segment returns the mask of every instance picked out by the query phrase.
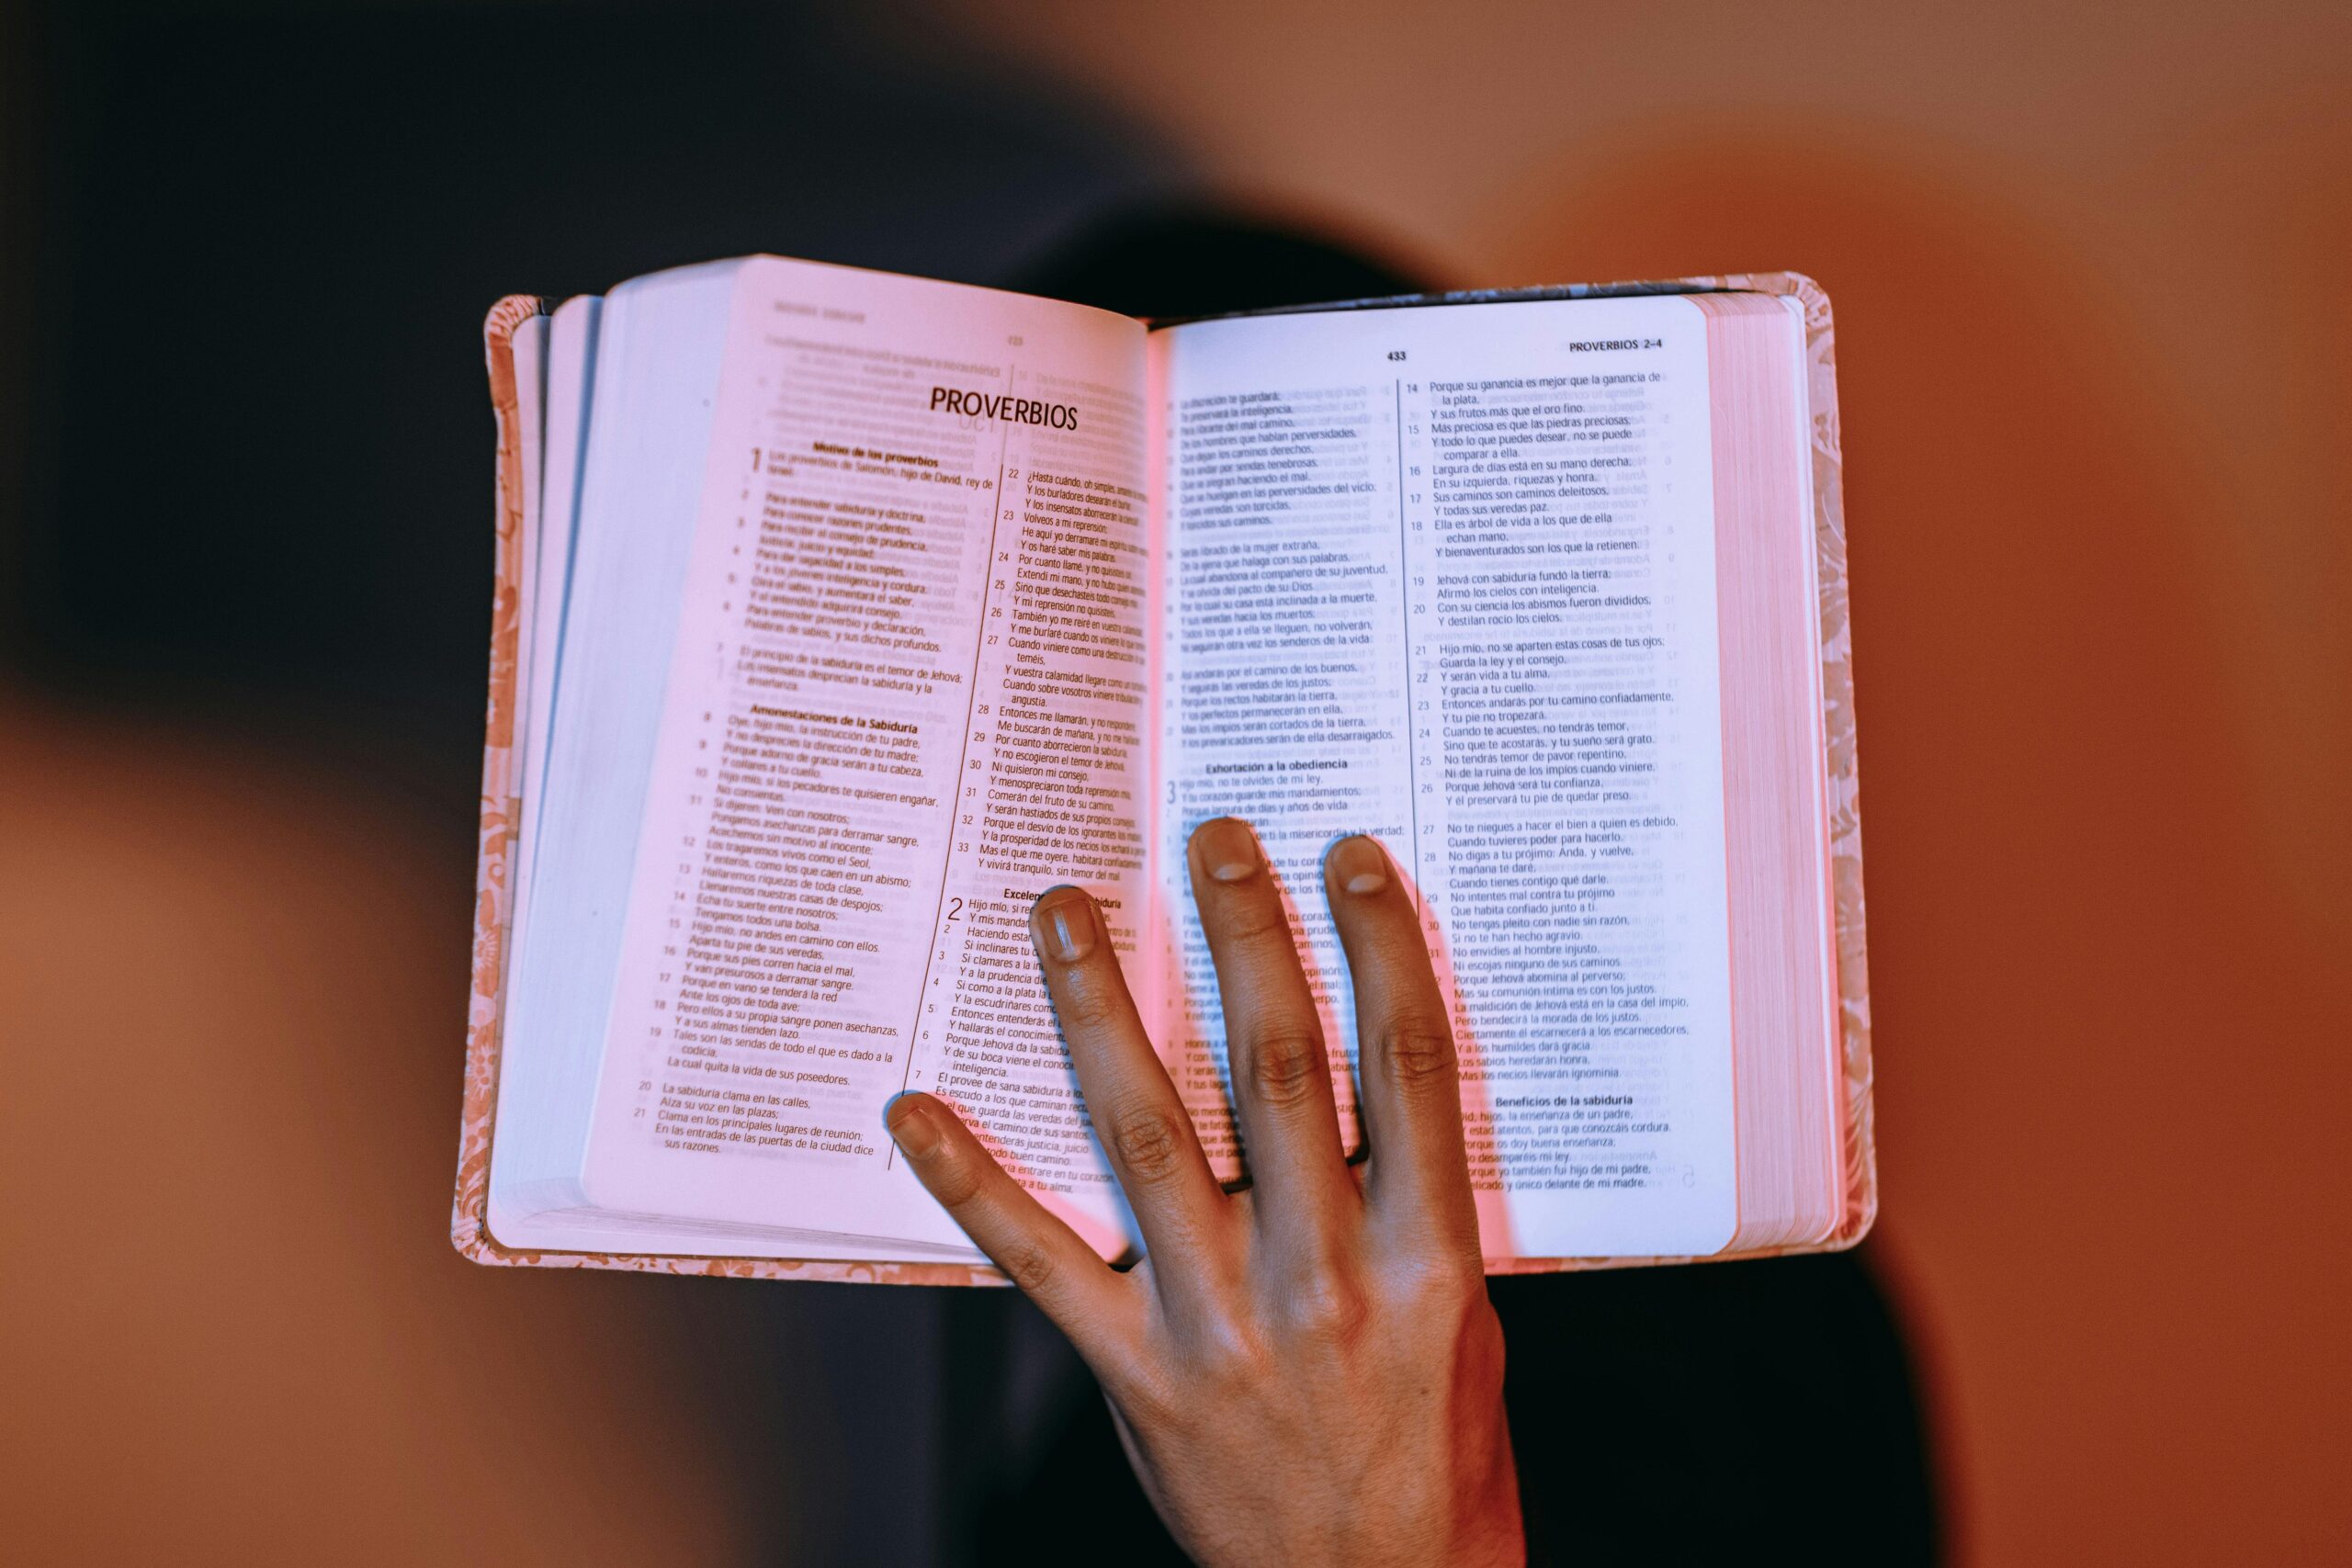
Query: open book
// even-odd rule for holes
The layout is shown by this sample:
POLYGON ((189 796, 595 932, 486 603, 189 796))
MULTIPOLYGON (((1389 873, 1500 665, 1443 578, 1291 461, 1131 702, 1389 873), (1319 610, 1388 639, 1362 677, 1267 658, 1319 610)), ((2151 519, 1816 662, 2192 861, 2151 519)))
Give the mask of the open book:
POLYGON ((981 1258, 895 1156, 882 1111, 908 1087, 948 1100, 1011 1170, 1110 1258, 1134 1235, 1057 1032, 1024 923, 1035 894, 1071 882, 1100 897, 1133 990, 1221 1177, 1242 1179, 1214 978, 1186 885, 1185 835, 1217 814, 1251 820, 1295 897, 1353 1145, 1351 993, 1315 868, 1337 836, 1375 833, 1413 884, 1453 1008, 1486 1253, 1498 1270, 1849 1246, 1873 1212, 1866 1016, 1827 300, 1796 276, 1385 301, 1164 325, 1000 291, 763 256, 662 273, 554 309, 510 299, 489 328, 502 436, 500 577, 458 1245, 481 1259, 943 1281, 989 1278, 981 1258))

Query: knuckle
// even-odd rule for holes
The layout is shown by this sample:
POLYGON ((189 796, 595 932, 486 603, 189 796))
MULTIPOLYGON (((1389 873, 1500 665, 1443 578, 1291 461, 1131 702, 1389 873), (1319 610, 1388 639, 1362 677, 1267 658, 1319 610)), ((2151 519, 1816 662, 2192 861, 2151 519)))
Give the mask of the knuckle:
POLYGON ((1372 1304, 1365 1290, 1350 1270, 1322 1268, 1301 1277, 1285 1293, 1283 1303, 1283 1318, 1292 1332, 1323 1343, 1347 1343, 1360 1337, 1371 1317, 1372 1304))
POLYGON ((1039 1295, 1051 1284, 1058 1270, 1057 1259, 1050 1249, 1035 1238, 1025 1237, 1008 1246, 998 1265, 1014 1285, 1032 1297, 1039 1295))
POLYGON ((1483 1262, 1475 1245, 1467 1247, 1433 1245, 1398 1258, 1393 1271, 1393 1293, 1419 1317, 1431 1318, 1486 1301, 1483 1262))
POLYGON ((1173 1176, 1180 1167, 1182 1148, 1182 1134, 1172 1116, 1161 1107, 1146 1105, 1128 1109, 1116 1115, 1113 1123, 1113 1145, 1123 1167, 1134 1179, 1148 1184, 1157 1184, 1173 1176))
POLYGON ((1443 1022, 1420 1016, 1407 1016, 1392 1021, 1382 1031, 1375 1043, 1375 1052, 1400 1089, 1408 1093, 1448 1091, 1455 1070, 1455 1050, 1450 1031, 1443 1022))
POLYGON ((1193 1385, 1247 1386, 1269 1372, 1271 1359, 1266 1334, 1250 1311, 1230 1309, 1205 1313, 1189 1325, 1186 1360, 1193 1375, 1188 1382, 1193 1385))
POLYGON ((1295 1029, 1268 1031, 1251 1041, 1248 1062, 1250 1080, 1262 1104, 1279 1109, 1303 1104, 1315 1094, 1328 1072, 1324 1045, 1318 1035, 1310 1031, 1295 1029))

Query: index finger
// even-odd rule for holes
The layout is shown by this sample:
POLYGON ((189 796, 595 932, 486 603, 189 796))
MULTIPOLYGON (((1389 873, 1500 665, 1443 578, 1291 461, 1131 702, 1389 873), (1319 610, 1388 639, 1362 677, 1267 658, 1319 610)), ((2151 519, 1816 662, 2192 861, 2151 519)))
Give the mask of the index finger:
POLYGON ((1109 1355, 1132 1334, 1135 1315, 1128 1293, 1118 1278, 1080 1237, 1004 1170, 948 1105, 919 1090, 897 1096, 885 1110, 888 1129, 917 1178, 984 1254, 1054 1322, 1091 1362, 1109 1355))
POLYGON ((1039 897, 1031 910, 1031 933, 1093 1128, 1141 1229, 1147 1250, 1166 1261, 1182 1257, 1196 1266, 1185 1269, 1154 1268, 1154 1279, 1164 1283, 1210 1275, 1230 1218, 1227 1201, 1213 1174, 1182 1099, 1152 1047, 1131 996, 1099 905, 1081 888, 1057 886, 1039 897))
POLYGON ((1365 1194, 1376 1224, 1385 1222, 1434 1234, 1446 1244, 1478 1250, 1477 1216, 1469 1180, 1454 1043, 1447 1010, 1411 895, 1380 844, 1367 836, 1341 839, 1325 856, 1326 897, 1346 954, 1356 1004, 1362 1109, 1368 1149, 1365 1194))

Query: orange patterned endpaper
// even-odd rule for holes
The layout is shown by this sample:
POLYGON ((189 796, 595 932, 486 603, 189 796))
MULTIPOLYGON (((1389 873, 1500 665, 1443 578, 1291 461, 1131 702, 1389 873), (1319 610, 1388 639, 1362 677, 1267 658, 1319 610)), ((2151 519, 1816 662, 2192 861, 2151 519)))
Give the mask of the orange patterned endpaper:
MULTIPOLYGON (((518 817, 515 716, 519 610, 523 588, 521 436, 512 345, 514 328, 548 307, 536 296, 515 295, 498 300, 484 322, 485 349, 497 429, 495 577, 461 1140, 452 1217, 452 1243, 467 1258, 491 1265, 605 1269, 728 1277, 927 1285, 1006 1284, 1003 1274, 987 1266, 518 1250, 499 1244, 486 1224, 511 905, 509 882, 518 817)), ((1518 1274, 1711 1261, 1845 1249, 1859 1242, 1875 1220, 1877 1198, 1861 852, 1839 435, 1830 300, 1816 282, 1802 274, 1777 272, 1443 296, 1463 300, 1740 290, 1797 299, 1803 307, 1807 356, 1829 787, 1831 863, 1844 1066, 1846 1205, 1842 1222, 1823 1243, 1699 1257, 1517 1258, 1487 1260, 1490 1274, 1518 1274)))

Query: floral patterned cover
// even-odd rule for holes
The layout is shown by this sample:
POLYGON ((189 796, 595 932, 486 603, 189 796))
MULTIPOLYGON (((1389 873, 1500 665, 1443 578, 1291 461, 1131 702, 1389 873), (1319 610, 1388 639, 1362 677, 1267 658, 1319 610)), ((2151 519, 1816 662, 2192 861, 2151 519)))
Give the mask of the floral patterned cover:
MULTIPOLYGON (((452 1216, 452 1245, 472 1261, 495 1265, 605 1269, 732 1277, 928 1285, 995 1285, 1008 1281, 993 1268, 950 1263, 885 1263, 520 1250, 501 1246, 488 1231, 489 1168, 495 1109, 518 802, 519 759, 515 751, 523 500, 520 418, 511 337, 519 323, 551 308, 536 296, 511 295, 496 302, 484 321, 485 348, 497 428, 495 576, 461 1135, 452 1216)), ((1514 290, 1487 290, 1352 302, 1348 308, 1668 293, 1745 291, 1796 298, 1803 306, 1807 352, 1830 790, 1831 844, 1844 1065, 1847 1193, 1844 1218, 1828 1239, 1816 1244, 1690 1258, 1519 1258, 1488 1259, 1488 1273, 1511 1274, 1691 1262, 1844 1249, 1858 1242, 1873 1223, 1877 1208, 1864 911, 1840 450, 1831 303, 1818 283, 1800 274, 1779 272, 1514 290)))

